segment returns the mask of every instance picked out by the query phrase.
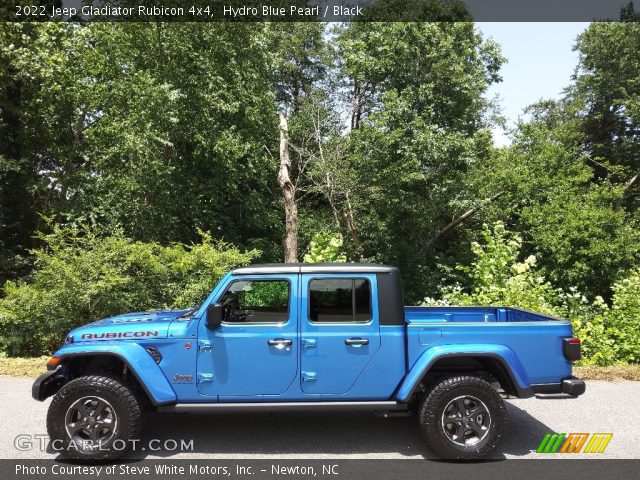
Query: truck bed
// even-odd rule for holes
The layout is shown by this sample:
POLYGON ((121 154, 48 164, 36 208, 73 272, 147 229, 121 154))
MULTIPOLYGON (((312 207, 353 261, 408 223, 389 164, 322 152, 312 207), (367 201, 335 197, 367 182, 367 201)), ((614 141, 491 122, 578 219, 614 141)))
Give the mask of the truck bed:
POLYGON ((500 348, 513 353, 517 369, 521 374, 523 384, 539 384, 551 382, 571 375, 571 365, 562 353, 562 338, 573 336, 571 326, 568 321, 512 307, 405 307, 405 318, 407 333, 407 362, 410 369, 423 354, 449 349, 452 344, 462 352, 486 352, 493 348, 500 348))
POLYGON ((482 322, 486 323, 493 322, 527 322, 550 321, 562 321, 561 319, 513 307, 459 307, 455 306, 449 307, 435 307, 409 306, 404 308, 405 314, 405 320, 407 324, 417 323, 458 322, 482 322))

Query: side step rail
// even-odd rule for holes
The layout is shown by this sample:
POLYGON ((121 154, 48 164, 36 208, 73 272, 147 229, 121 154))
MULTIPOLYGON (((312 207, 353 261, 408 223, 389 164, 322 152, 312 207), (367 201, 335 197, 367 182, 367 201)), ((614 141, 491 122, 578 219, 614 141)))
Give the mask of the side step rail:
POLYGON ((407 404, 393 401, 371 402, 373 401, 363 401, 361 402, 278 402, 264 403, 260 402, 242 403, 180 403, 158 407, 158 412, 183 413, 207 413, 254 412, 299 411, 397 411, 405 411, 409 408, 407 404))

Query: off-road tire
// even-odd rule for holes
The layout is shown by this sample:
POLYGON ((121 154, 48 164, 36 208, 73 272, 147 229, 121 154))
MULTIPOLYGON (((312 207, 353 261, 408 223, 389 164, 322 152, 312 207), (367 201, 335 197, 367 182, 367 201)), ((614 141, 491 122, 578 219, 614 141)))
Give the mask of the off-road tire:
POLYGON ((51 448, 66 458, 78 460, 112 460, 120 457, 132 447, 132 440, 139 438, 142 411, 139 401, 129 387, 119 379, 96 375, 77 377, 63 386, 54 397, 49 408, 47 418, 47 429, 51 443, 51 448), (104 438, 98 448, 82 448, 84 443, 76 439, 91 435, 91 427, 99 429, 104 438), (80 428, 73 438, 69 433, 74 431, 76 425, 86 425, 86 429, 80 428), (100 415, 103 419, 102 424, 95 426, 101 420, 96 420, 100 415), (84 421, 82 412, 89 412, 84 421), (70 422, 75 418, 78 422, 70 422), (95 409, 90 408, 95 405, 95 409))
POLYGON ((470 460, 483 458, 494 450, 501 440, 507 420, 506 406, 498 392, 487 382, 475 376, 453 376, 437 380, 427 388, 419 410, 419 425, 428 446, 432 452, 445 459, 465 459, 470 460), (460 410, 464 410, 459 422, 450 420, 457 417, 460 410), (462 435, 456 435, 459 430, 466 432, 462 435), (465 428, 469 425, 475 429, 465 428), (466 438, 467 433, 472 438, 466 438), (472 413, 478 412, 477 417, 472 413), (458 403, 462 397, 462 404, 458 403))

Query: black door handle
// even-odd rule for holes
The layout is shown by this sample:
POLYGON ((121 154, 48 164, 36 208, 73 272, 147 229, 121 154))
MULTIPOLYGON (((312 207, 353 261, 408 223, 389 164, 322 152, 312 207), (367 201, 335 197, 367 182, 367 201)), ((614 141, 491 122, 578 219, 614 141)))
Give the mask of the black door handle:
POLYGON ((291 346, 292 344, 293 343, 291 339, 275 338, 277 339, 269 339, 267 342, 269 346, 291 346))
POLYGON ((349 339, 345 339, 345 344, 348 345, 367 345, 369 344, 369 340, 365 338, 347 338, 349 339))

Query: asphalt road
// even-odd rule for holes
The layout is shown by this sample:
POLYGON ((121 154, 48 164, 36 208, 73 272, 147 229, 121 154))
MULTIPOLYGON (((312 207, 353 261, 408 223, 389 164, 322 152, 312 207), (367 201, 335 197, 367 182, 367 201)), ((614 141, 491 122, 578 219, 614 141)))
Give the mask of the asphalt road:
MULTIPOLYGON (((335 414, 281 413, 275 414, 183 415, 173 414, 152 414, 145 416, 141 446, 150 445, 154 448, 169 447, 158 451, 140 450, 133 455, 137 458, 201 459, 250 458, 309 458, 434 458, 424 446, 414 417, 379 418, 365 413, 351 414, 335 414), (193 449, 186 451, 174 451, 171 439, 193 441, 193 449)), ((550 458, 534 452, 546 432, 612 432, 613 436, 605 452, 599 458, 640 458, 640 428, 639 424, 640 382, 615 382, 589 381, 586 394, 576 399, 514 399, 508 401, 510 421, 504 440, 494 458, 550 458)), ((32 449, 22 451, 15 447, 17 436, 46 435, 45 419, 49 401, 37 402, 30 397, 32 379, 0 376, 0 400, 2 431, 0 438, 0 458, 56 458, 55 454, 39 448, 39 441, 34 440, 32 449)), ((558 458, 595 457, 592 455, 554 455, 558 458)))

